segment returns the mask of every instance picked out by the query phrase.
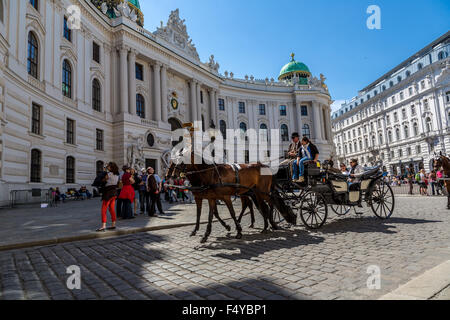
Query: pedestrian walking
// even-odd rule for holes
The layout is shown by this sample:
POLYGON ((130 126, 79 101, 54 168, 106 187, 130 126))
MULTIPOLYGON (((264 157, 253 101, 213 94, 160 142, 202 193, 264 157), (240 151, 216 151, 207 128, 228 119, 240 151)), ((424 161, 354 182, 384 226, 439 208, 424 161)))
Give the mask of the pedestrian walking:
POLYGON ((151 202, 150 206, 148 210, 148 214, 150 217, 155 216, 156 212, 156 205, 158 208, 158 212, 159 210, 160 215, 164 215, 160 198, 161 184, 161 180, 155 173, 154 169, 150 167, 148 170, 149 175, 147 179, 147 190, 149 193, 151 202))
POLYGON ((421 195, 425 196, 429 195, 427 193, 427 178, 426 173, 424 169, 421 169, 420 171, 419 178, 420 176, 420 181, 419 183, 421 195))
POLYGON ((102 207, 101 211, 102 219, 102 227, 96 230, 98 232, 102 232, 106 231, 107 217, 107 211, 109 210, 111 217, 112 223, 108 230, 116 230, 116 218, 115 205, 117 193, 117 188, 119 180, 119 170, 116 164, 111 161, 107 166, 107 173, 104 178, 104 182, 105 182, 102 194, 102 207))
POLYGON ((140 178, 141 180, 139 184, 139 197, 140 209, 140 213, 141 215, 145 213, 146 209, 146 206, 148 201, 148 197, 146 189, 146 185, 147 177, 146 170, 144 167, 141 171, 141 176, 140 178))

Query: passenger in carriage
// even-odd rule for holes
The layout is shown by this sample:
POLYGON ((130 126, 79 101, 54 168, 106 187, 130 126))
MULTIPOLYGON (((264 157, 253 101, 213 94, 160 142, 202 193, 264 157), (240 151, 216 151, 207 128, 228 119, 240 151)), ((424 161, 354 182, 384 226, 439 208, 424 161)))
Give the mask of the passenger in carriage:
POLYGON ((350 183, 354 183, 359 182, 359 179, 364 172, 364 170, 362 166, 358 164, 358 160, 356 159, 351 159, 350 162, 351 170, 350 168, 349 177, 349 181, 350 183))
POLYGON ((296 162, 294 162, 294 174, 293 178, 294 182, 300 183, 304 182, 304 163, 307 161, 313 161, 316 163, 318 162, 319 154, 319 150, 315 145, 310 142, 309 138, 303 137, 301 142, 302 146, 299 150, 296 162))

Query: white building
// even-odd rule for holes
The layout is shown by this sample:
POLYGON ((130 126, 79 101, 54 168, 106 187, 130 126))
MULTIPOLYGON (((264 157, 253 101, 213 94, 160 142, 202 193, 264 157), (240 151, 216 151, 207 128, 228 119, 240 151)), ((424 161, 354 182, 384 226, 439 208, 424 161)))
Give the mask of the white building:
POLYGON ((202 63, 177 9, 172 12, 167 23, 152 33, 143 28, 143 17, 137 0, 127 2, 92 0, 71 1, 37 0, 0 0, 0 205, 6 202, 11 190, 45 189, 58 186, 63 190, 91 184, 98 170, 108 161, 139 166, 154 166, 158 172, 162 172, 168 152, 171 148, 171 131, 185 122, 203 120, 206 130, 212 120, 219 128, 264 128, 281 130, 284 152, 288 147, 291 133, 296 131, 310 136, 320 149, 324 158, 332 152, 330 108, 332 102, 323 77, 313 77, 305 65, 293 60, 281 72, 279 80, 235 79, 232 73, 219 74, 219 66, 212 55, 209 62, 202 63))
POLYGON ((432 159, 434 152, 450 153, 450 32, 447 33, 418 52, 359 92, 358 96, 353 98, 332 115, 332 124, 337 157, 340 163, 348 164, 350 159, 357 158, 362 165, 373 165, 377 162, 382 161, 385 168, 390 174, 400 175, 405 173, 407 167, 413 168, 416 173, 419 168, 432 169, 432 159))

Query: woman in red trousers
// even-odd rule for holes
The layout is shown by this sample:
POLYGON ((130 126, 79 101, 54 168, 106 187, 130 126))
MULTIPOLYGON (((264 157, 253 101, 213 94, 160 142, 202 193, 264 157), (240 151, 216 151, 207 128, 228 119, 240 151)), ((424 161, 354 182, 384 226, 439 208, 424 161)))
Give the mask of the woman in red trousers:
POLYGON ((107 210, 109 209, 111 216, 112 222, 112 226, 107 230, 112 230, 116 229, 116 218, 115 205, 117 193, 117 187, 119 180, 119 171, 118 167, 115 163, 111 162, 106 167, 108 172, 104 179, 106 183, 102 195, 102 227, 99 229, 97 229, 97 232, 106 232, 107 214, 107 210))

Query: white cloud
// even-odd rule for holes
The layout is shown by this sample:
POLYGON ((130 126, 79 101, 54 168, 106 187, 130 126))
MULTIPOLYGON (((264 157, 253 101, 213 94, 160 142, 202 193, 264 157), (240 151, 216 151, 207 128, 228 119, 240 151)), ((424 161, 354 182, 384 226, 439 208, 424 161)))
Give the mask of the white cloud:
POLYGON ((342 104, 346 102, 346 100, 336 100, 331 106, 332 112, 334 112, 338 110, 341 106, 342 104))

